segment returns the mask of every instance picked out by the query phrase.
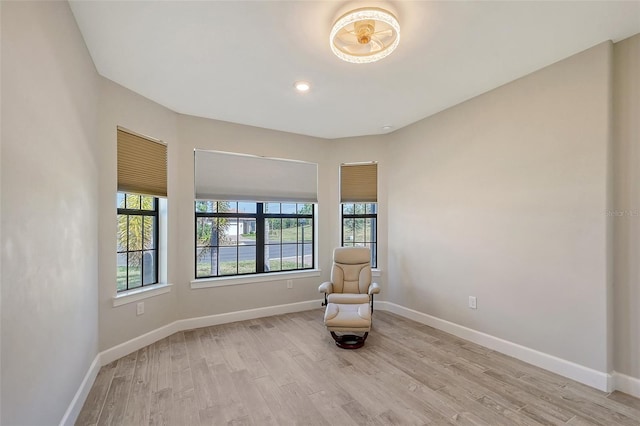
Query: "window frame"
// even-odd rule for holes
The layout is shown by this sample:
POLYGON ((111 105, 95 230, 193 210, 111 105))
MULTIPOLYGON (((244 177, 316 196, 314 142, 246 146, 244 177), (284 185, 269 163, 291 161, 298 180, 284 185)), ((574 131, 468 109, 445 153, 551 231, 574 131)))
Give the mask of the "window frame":
POLYGON ((117 212, 117 216, 123 215, 127 216, 127 236, 129 233, 129 217, 133 216, 154 217, 153 237, 155 242, 153 249, 145 249, 143 243, 143 247, 139 250, 129 250, 128 241, 126 249, 123 251, 116 250, 116 256, 122 254, 126 254, 127 262, 125 267, 126 271, 126 287, 123 289, 118 289, 117 278, 116 279, 116 294, 120 294, 128 292, 147 288, 156 285, 160 283, 159 269, 160 249, 161 244, 160 239, 160 217, 159 198, 156 196, 132 193, 119 190, 117 194, 124 194, 125 207, 120 208, 116 200, 117 212), (129 286, 129 253, 140 252, 141 256, 140 286, 132 287, 129 286), (142 204, 142 197, 148 197, 153 199, 153 209, 129 208, 126 207, 126 200, 129 195, 133 195, 139 197, 139 203, 142 204), (154 282, 144 284, 144 252, 153 252, 154 282))
MULTIPOLYGON (((314 270, 316 262, 316 233, 315 203, 285 202, 281 201, 259 202, 236 200, 194 200, 194 280, 202 280, 223 279, 233 277, 242 277, 255 275, 300 272, 314 270), (202 275, 198 276, 198 250, 207 247, 234 247, 233 245, 229 246, 218 245, 214 246, 199 246, 197 237, 198 227, 198 218, 204 217, 215 220, 219 218, 242 219, 255 219, 256 223, 255 266, 255 271, 239 273, 239 244, 234 245, 237 249, 236 266, 236 274, 202 275), (301 242, 289 243, 282 242, 282 236, 279 244, 267 244, 265 236, 265 224, 268 219, 311 219, 310 243, 305 243, 304 238, 301 242), (265 245, 281 246, 288 245, 296 245, 296 260, 298 256, 298 247, 302 244, 302 259, 305 255, 304 248, 307 244, 311 246, 311 264, 307 267, 303 266, 299 268, 289 269, 265 270, 265 245), (196 210, 197 202, 209 202, 250 203, 256 206, 256 213, 228 212, 200 212, 196 210), (300 213, 270 213, 265 211, 265 204, 293 204, 297 206, 303 204, 310 204, 312 208, 310 214, 300 213)), ((281 251, 280 259, 284 258, 281 251)), ((217 252, 218 259, 221 253, 217 252)))
POLYGON ((341 211, 341 218, 340 225, 341 233, 341 246, 345 248, 345 234, 344 230, 345 226, 345 219, 373 219, 372 230, 372 237, 367 241, 358 242, 354 241, 350 244, 355 247, 357 243, 364 244, 365 247, 369 247, 371 251, 371 266, 373 269, 377 268, 378 230, 377 232, 378 222, 378 202, 344 202, 340 203, 341 211), (355 213, 356 209, 355 206, 360 204, 365 206, 364 213, 355 213), (366 205, 375 205, 375 213, 366 213, 366 205), (354 213, 345 213, 345 206, 349 205, 354 206, 354 213))

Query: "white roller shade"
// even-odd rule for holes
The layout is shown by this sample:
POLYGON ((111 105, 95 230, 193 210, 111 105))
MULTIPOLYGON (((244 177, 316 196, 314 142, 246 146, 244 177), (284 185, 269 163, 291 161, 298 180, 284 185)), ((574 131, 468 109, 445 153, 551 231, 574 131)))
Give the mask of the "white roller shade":
POLYGON ((270 158, 216 151, 195 150, 195 198, 202 200, 232 200, 266 202, 272 201, 317 203, 317 164, 299 161, 270 158))

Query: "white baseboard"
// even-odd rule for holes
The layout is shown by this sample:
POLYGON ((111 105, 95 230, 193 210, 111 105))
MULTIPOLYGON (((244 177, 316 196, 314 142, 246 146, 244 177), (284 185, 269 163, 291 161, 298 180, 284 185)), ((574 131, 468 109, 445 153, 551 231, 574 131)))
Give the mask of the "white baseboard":
POLYGON ((70 426, 74 425, 94 382, 101 367, 100 353, 94 359, 81 384, 60 422, 60 426, 70 426))
POLYGON ((375 302, 375 306, 382 310, 392 312, 415 321, 441 330, 461 338, 481 345, 558 374, 587 385, 606 392, 611 391, 613 380, 610 374, 598 371, 555 356, 551 355, 493 336, 423 313, 389 302, 375 302))
POLYGON ((613 385, 614 389, 625 393, 640 399, 640 379, 622 374, 623 373, 613 372, 613 385))
POLYGON ((303 311, 321 307, 321 300, 311 300, 307 301, 266 307, 193 318, 178 320, 111 348, 101 352, 101 361, 103 366, 107 364, 175 333, 181 331, 210 326, 258 318, 288 313, 303 311))
POLYGON ((321 308, 322 300, 314 300, 274 306, 253 309, 226 313, 194 318, 180 320, 176 321, 177 325, 177 331, 181 331, 222 324, 253 319, 283 314, 310 310, 312 309, 321 308))
POLYGON ((107 349, 100 353, 101 358, 101 362, 103 366, 108 364, 133 352, 171 335, 172 334, 181 330, 176 329, 177 321, 174 322, 156 329, 115 346, 111 348, 107 349))

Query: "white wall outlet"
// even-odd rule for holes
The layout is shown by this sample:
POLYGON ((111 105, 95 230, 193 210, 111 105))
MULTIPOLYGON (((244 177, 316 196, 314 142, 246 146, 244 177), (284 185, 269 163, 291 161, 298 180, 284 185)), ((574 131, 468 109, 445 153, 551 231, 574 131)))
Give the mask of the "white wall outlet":
POLYGON ((475 296, 469 296, 468 303, 469 308, 473 309, 477 309, 477 300, 475 296))
POLYGON ((137 304, 137 316, 144 314, 144 302, 140 302, 138 303, 137 304))
POLYGON ((293 287, 292 280, 287 280, 287 289, 292 289, 293 287))

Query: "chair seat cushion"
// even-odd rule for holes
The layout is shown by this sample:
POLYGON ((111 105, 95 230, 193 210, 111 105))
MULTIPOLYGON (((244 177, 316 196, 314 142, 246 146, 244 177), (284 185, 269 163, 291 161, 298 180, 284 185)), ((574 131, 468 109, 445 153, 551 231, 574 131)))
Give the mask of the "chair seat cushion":
POLYGON ((336 331, 369 331, 371 324, 371 315, 369 303, 357 304, 343 304, 329 303, 326 308, 324 319, 324 323, 329 330, 336 331))
POLYGON ((361 304, 369 302, 369 294, 345 293, 330 293, 327 298, 328 303, 345 304, 361 304))

